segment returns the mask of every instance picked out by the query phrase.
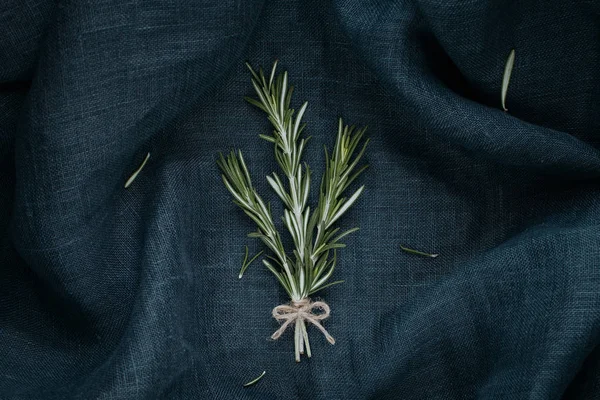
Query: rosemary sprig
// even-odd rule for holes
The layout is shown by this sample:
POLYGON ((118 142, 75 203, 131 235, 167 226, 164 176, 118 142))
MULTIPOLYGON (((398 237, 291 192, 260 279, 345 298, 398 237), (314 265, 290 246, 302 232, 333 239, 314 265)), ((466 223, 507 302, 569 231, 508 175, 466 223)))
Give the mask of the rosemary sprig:
MULTIPOLYGON (((362 141, 366 128, 357 129, 353 126, 344 125, 342 119, 339 120, 337 137, 332 153, 325 148, 325 172, 321 180, 318 205, 312 210, 308 203, 312 176, 312 172, 307 163, 302 164, 302 156, 310 137, 301 136, 306 125, 301 121, 309 103, 304 103, 297 113, 290 107, 293 89, 288 83, 288 72, 276 75, 277 60, 267 80, 261 67, 257 72, 248 64, 257 98, 244 98, 250 103, 266 113, 273 130, 271 135, 258 135, 263 139, 273 144, 275 159, 281 170, 282 177, 276 171, 267 176, 267 181, 285 206, 283 221, 293 241, 294 248, 291 254, 285 250, 279 233, 273 221, 270 203, 265 203, 254 187, 241 151, 231 153, 226 157, 221 154, 218 161, 224 184, 234 197, 234 202, 256 223, 258 230, 248 235, 260 239, 273 254, 262 261, 275 276, 294 302, 299 302, 318 291, 342 281, 328 283, 337 263, 337 249, 345 247, 341 240, 347 235, 359 229, 353 228, 340 233, 335 224, 357 200, 364 190, 363 185, 346 198, 345 192, 367 166, 358 167, 369 140, 362 141)), ((303 319, 295 328, 303 330, 295 336, 304 338, 308 353, 310 348, 303 319)), ((299 344, 296 339, 297 361, 299 344)))

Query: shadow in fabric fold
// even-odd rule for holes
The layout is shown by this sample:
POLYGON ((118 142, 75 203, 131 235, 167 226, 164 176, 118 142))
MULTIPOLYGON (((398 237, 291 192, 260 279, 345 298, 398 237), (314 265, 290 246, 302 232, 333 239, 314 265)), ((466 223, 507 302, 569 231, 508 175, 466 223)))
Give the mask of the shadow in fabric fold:
MULTIPOLYGON (((93 399, 115 387, 124 390, 118 371, 122 369, 117 363, 126 358, 137 369, 158 353, 190 353, 175 322, 168 333, 174 339, 164 345, 174 347, 166 349, 147 337, 146 327, 156 309, 172 312, 178 300, 151 285, 163 283, 163 290, 173 279, 186 279, 180 268, 186 261, 162 246, 180 241, 178 231, 165 231, 174 211, 162 189, 171 177, 162 177, 163 183, 149 180, 160 170, 160 136, 172 134, 174 121, 194 106, 211 87, 221 81, 233 65, 241 62, 242 53, 262 8, 262 1, 224 1, 215 6, 205 2, 147 1, 117 1, 87 2, 62 1, 47 20, 34 63, 24 59, 18 67, 32 71, 31 85, 24 101, 14 143, 16 183, 11 225, 16 260, 11 266, 24 282, 12 281, 10 293, 13 297, 7 304, 0 299, 3 329, 12 335, 3 336, 3 347, 16 349, 2 357, 7 370, 24 371, 24 360, 35 360, 35 369, 53 370, 53 374, 38 374, 35 382, 24 387, 17 380, 1 380, 0 394, 30 399, 69 396, 93 399), (155 155, 129 190, 122 187, 125 181, 148 151, 155 155), (37 342, 43 331, 45 354, 36 356, 36 345, 27 350, 18 341, 26 337, 37 342), (25 319, 3 308, 25 309, 37 318, 25 319), (30 295, 30 301, 15 306, 16 298, 30 295), (141 351, 147 358, 134 361, 141 351), (159 218, 155 224, 148 219, 159 218)), ((191 355, 157 367, 175 371, 192 366, 191 355)), ((158 381, 143 387, 155 395, 170 383, 158 381)), ((132 399, 148 395, 141 392, 141 381, 132 385, 132 399)), ((11 80, 24 75, 12 69, 1 74, 11 80)), ((29 34, 39 37, 39 30, 30 29, 29 34)), ((19 83, 6 83, 1 88, 9 88, 19 83)), ((163 372, 167 378, 178 373, 163 372)))

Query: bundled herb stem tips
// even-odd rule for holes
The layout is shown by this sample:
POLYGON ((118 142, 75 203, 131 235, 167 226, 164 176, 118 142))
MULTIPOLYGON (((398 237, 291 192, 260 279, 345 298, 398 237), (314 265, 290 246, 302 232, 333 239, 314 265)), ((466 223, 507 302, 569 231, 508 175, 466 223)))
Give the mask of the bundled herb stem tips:
POLYGON ((364 185, 346 195, 349 188, 367 166, 358 166, 369 140, 362 141, 366 128, 358 129, 344 125, 340 118, 336 140, 332 153, 325 148, 325 170, 320 185, 318 204, 312 210, 309 204, 309 193, 313 176, 308 164, 301 162, 309 138, 302 135, 305 125, 301 120, 308 106, 306 101, 296 114, 294 109, 290 108, 293 86, 289 86, 287 71, 276 76, 277 60, 267 80, 262 68, 256 71, 247 63, 252 76, 252 83, 258 98, 244 98, 251 104, 265 112, 273 128, 273 135, 258 135, 263 139, 273 144, 275 160, 281 169, 281 174, 274 172, 265 178, 285 207, 282 219, 295 247, 290 253, 284 248, 281 235, 274 222, 270 203, 265 202, 253 186, 250 175, 241 151, 231 153, 225 157, 221 153, 218 164, 222 172, 223 182, 233 197, 235 202, 257 225, 257 231, 247 235, 261 240, 271 253, 262 262, 275 276, 291 299, 290 303, 277 306, 272 311, 273 317, 283 324, 271 337, 277 340, 289 325, 294 324, 295 332, 295 359, 299 363, 301 354, 311 355, 307 324, 311 323, 320 330, 332 345, 336 342, 320 323, 330 314, 330 307, 323 301, 312 302, 309 297, 322 289, 341 282, 331 280, 337 261, 336 250, 346 246, 340 241, 347 235, 359 229, 354 228, 341 232, 335 224, 357 200, 363 191, 364 185))

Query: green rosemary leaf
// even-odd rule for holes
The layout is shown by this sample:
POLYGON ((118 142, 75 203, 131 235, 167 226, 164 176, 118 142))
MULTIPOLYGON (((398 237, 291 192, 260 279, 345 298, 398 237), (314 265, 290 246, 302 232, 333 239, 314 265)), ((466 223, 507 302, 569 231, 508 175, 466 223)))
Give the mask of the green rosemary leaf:
POLYGON ((266 112, 267 110, 264 105, 260 102, 252 98, 248 97, 244 97, 244 100, 253 105, 257 107, 266 112))
MULTIPOLYGON (((346 169, 346 170, 342 176, 342 178, 349 175, 349 174, 356 166, 362 157, 365 151, 370 140, 371 139, 366 139, 368 140, 365 140, 364 144, 360 152, 356 156, 353 161, 346 169)), ((352 149, 353 151, 356 145, 352 145, 352 149)), ((361 134, 356 136, 362 136, 362 132, 361 134)))
POLYGON ((329 242, 334 235, 339 231, 339 228, 334 228, 336 229, 329 230, 324 234, 323 235, 323 242, 329 242))
POLYGON ((328 260, 329 252, 330 251, 326 251, 323 255, 319 257, 317 261, 314 265, 312 277, 317 280, 317 276, 319 276, 320 271, 322 272, 326 267, 327 264, 333 262, 333 260, 328 260))
POLYGON ((342 216, 358 198, 361 194, 364 189, 364 186, 361 186, 350 198, 343 203, 343 204, 336 212, 331 218, 328 222, 327 227, 331 226, 334 222, 342 216))
POLYGON ((258 253, 248 261, 247 265, 253 264, 251 263, 254 262, 264 251, 263 252, 262 250, 258 253))
POLYGON ((144 159, 140 166, 134 171, 130 177, 129 177, 124 185, 125 188, 128 188, 133 182, 137 177, 146 164, 150 157, 150 153, 147 153, 147 154, 144 159))
POLYGON ((435 258, 439 256, 439 254, 432 254, 423 252, 416 250, 411 249, 403 246, 400 246, 402 250, 408 253, 418 255, 427 257, 431 258, 435 258))
MULTIPOLYGON (((248 246, 245 246, 245 253, 244 260, 242 262, 242 269, 243 271, 245 264, 246 266, 247 257, 248 259, 249 251, 248 246)), ((240 276, 241 278, 241 273, 240 276)))
POLYGON ((266 112, 270 112, 271 108, 271 105, 260 86, 259 86, 258 82, 253 80, 252 83, 255 90, 264 108, 268 109, 267 110, 266 112))
POLYGON ((222 175, 222 179, 226 187, 234 197, 236 201, 242 205, 246 205, 246 200, 241 197, 229 182, 225 175, 222 175))
POLYGON ((275 74, 276 68, 277 68, 278 60, 274 60, 276 61, 274 62, 270 76, 268 87, 270 89, 272 85, 275 74))
POLYGON ((347 179, 347 180, 341 188, 338 194, 337 193, 338 196, 351 185, 356 178, 370 166, 368 165, 364 165, 357 171, 347 179))
POLYGON ((247 262, 248 254, 248 246, 245 246, 245 255, 240 272, 238 278, 239 279, 241 279, 244 273, 250 264, 251 264, 264 252, 262 251, 261 251, 253 257, 248 261, 247 262))
POLYGON ((301 120, 305 112, 309 102, 305 102, 302 106, 298 113, 298 114, 295 120, 295 124, 292 132, 291 132, 293 140, 297 140, 299 132, 299 129, 301 125, 301 120))
POLYGON ((238 152, 240 164, 244 173, 244 176, 248 185, 249 188, 252 188, 251 179, 246 165, 241 151, 240 149, 238 152))
MULTIPOLYGON (((334 254, 331 260, 327 260, 327 257, 329 253, 328 251, 323 258, 325 258, 325 261, 321 268, 318 269, 315 273, 313 277, 313 282, 315 282, 319 281, 324 272, 328 271, 332 272, 336 265, 337 261, 337 251, 335 248, 333 252, 334 254)), ((314 286, 313 284, 313 288, 314 290, 314 286)))
POLYGON ((309 167, 306 163, 305 166, 305 170, 306 172, 304 176, 304 180, 298 180, 303 182, 301 182, 302 188, 302 196, 300 204, 301 204, 302 208, 304 208, 307 204, 310 191, 311 176, 311 172, 309 167))
POLYGON ((335 268, 335 263, 332 263, 328 269, 326 271, 324 275, 317 280, 315 278, 315 282, 311 285, 311 291, 317 290, 323 286, 331 276, 332 275, 335 268))
POLYGON ((316 292, 324 289, 331 286, 346 282, 343 280, 339 280, 337 281, 331 282, 319 287, 312 290, 309 294, 312 294, 316 292))
POLYGON ((266 236, 259 232, 252 232, 248 234, 247 237, 252 238, 261 238, 266 236))
POLYGON ((323 245, 314 251, 314 254, 318 254, 332 249, 342 248, 346 247, 346 245, 342 243, 330 243, 332 244, 323 245))
POLYGON ((268 259, 270 260, 281 269, 283 269, 283 265, 282 265, 280 260, 277 258, 271 256, 267 256, 268 259))
MULTIPOLYGON (((260 80, 264 88, 265 86, 266 88, 266 83, 263 69, 260 66, 259 70, 259 74, 260 80)), ((273 66, 276 66, 276 62, 275 65, 273 66)))
POLYGON ((294 88, 293 86, 290 86, 287 93, 285 100, 285 108, 288 109, 289 109, 294 88))
POLYGON ((280 114, 280 118, 285 116, 285 96, 287 93, 287 82, 288 78, 287 71, 285 71, 283 75, 283 77, 280 90, 281 94, 279 97, 280 114))
POLYGON ((263 371, 258 377, 250 381, 243 385, 243 387, 247 387, 256 384, 266 373, 266 371, 263 371))
POLYGON ((501 101, 502 107, 504 111, 508 111, 505 104, 507 92, 514 64, 515 58, 515 51, 516 50, 512 49, 507 60, 504 71, 502 83, 501 97, 501 101))
POLYGON ((259 78, 255 71, 253 69, 251 65, 247 62, 245 64, 251 73, 253 77, 256 81, 259 81, 259 78))
POLYGON ((286 277, 286 275, 282 274, 275 269, 276 268, 266 260, 263 259, 263 264, 270 270, 280 283, 284 289, 288 294, 291 297, 293 297, 293 291, 286 277))
POLYGON ((289 207, 291 206, 291 200, 285 190, 282 183, 277 179, 277 180, 271 177, 272 176, 267 176, 266 178, 269 184, 284 203, 289 207))
POLYGON ((254 211, 245 207, 242 206, 242 210, 255 222, 260 230, 265 233, 269 231, 269 229, 262 219, 259 216, 255 215, 254 211))
POLYGON ((277 143, 275 138, 274 137, 262 134, 259 134, 259 137, 270 142, 275 144, 277 143))
POLYGON ((336 243, 344 237, 350 234, 359 230, 359 229, 360 228, 357 227, 347 230, 332 240, 332 242, 336 243))

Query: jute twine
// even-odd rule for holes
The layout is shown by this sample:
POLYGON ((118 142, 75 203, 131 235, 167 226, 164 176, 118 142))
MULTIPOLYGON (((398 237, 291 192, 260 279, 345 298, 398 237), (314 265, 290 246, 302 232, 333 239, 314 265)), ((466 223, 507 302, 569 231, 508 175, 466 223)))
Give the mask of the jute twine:
POLYGON ((320 330, 331 344, 335 344, 335 340, 319 322, 329 317, 330 313, 330 308, 324 301, 317 301, 313 302, 308 298, 304 298, 298 301, 293 301, 288 304, 277 305, 272 311, 273 317, 278 321, 283 323, 280 327, 270 338, 277 340, 286 330, 289 325, 299 320, 311 323, 320 330), (312 310, 322 310, 323 312, 319 314, 314 314, 312 310))

